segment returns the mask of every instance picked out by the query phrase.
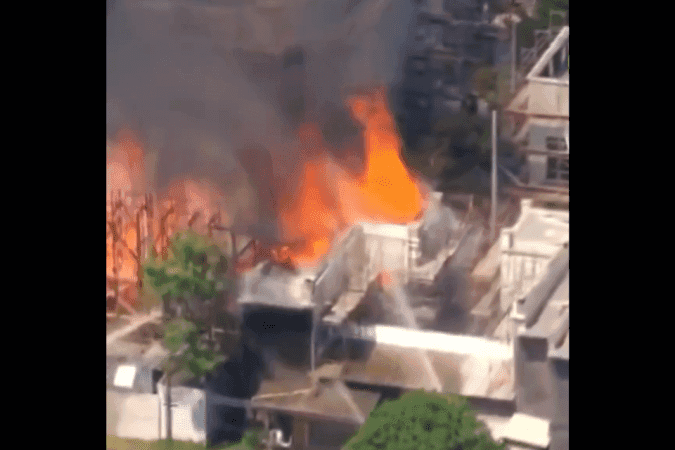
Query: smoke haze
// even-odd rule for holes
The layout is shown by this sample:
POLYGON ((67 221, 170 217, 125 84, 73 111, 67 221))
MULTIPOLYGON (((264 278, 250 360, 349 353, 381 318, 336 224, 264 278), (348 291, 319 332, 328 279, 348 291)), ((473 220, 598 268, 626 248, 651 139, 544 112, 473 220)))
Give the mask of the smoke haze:
POLYGON ((413 12, 411 2, 306 0, 283 2, 283 8, 264 8, 246 0, 180 1, 116 0, 108 3, 106 105, 107 140, 114 141, 121 129, 129 128, 136 133, 145 153, 149 182, 160 192, 180 178, 205 179, 219 187, 235 210, 230 214, 248 222, 255 221, 249 210, 256 210, 259 227, 274 220, 273 180, 292 179, 307 152, 297 141, 296 126, 308 121, 318 124, 324 132, 324 137, 341 159, 350 160, 358 168, 359 135, 343 104, 345 88, 355 86, 391 85, 399 71, 401 50, 413 12), (283 68, 284 49, 303 48, 304 73, 297 67, 283 68))

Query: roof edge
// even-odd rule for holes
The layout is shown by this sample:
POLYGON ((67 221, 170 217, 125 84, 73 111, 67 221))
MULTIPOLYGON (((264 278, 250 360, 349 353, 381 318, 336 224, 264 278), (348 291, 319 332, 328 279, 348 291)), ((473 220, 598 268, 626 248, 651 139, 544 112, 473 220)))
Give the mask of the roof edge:
POLYGON ((534 325, 534 324, 546 305, 546 301, 553 293, 558 286, 563 280, 569 268, 569 243, 563 247, 555 258, 549 263, 549 269, 543 278, 526 297, 524 304, 526 318, 524 323, 528 328, 534 325))

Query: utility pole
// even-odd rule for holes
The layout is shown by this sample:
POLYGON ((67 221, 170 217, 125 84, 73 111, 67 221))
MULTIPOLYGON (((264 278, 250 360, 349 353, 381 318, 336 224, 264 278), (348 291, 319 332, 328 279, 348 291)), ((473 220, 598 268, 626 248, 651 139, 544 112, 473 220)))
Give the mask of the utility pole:
POLYGON ((497 110, 495 109, 492 113, 492 162, 491 167, 492 171, 491 176, 491 214, 490 218, 491 236, 491 240, 493 243, 496 238, 496 215, 497 193, 497 110))
POLYGON ((313 305, 312 312, 311 336, 310 345, 310 365, 313 373, 316 369, 316 333, 317 323, 316 325, 317 320, 316 305, 313 305))
POLYGON ((514 15, 512 12, 511 23, 511 74, 511 78, 510 93, 514 95, 516 83, 516 21, 512 19, 514 19, 514 15))
POLYGON ((511 27, 511 77, 510 90, 511 94, 514 94, 516 89, 516 80, 517 74, 516 70, 517 56, 517 41, 516 37, 517 25, 520 21, 520 17, 512 10, 508 19, 510 23, 511 27))

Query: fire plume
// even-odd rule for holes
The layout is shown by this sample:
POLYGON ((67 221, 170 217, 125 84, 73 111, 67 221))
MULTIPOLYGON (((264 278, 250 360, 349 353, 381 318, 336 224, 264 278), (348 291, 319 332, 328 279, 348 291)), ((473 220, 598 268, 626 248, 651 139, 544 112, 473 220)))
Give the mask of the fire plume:
POLYGON ((136 137, 130 130, 124 129, 119 133, 115 142, 107 144, 106 173, 106 193, 108 201, 114 200, 114 205, 109 203, 108 208, 108 219, 106 237, 106 272, 109 277, 118 277, 123 280, 136 280, 137 262, 131 252, 136 252, 137 242, 137 234, 135 224, 132 219, 133 206, 126 196, 131 193, 140 193, 145 187, 145 170, 143 149, 136 137), (114 208, 116 212, 114 221, 110 214, 114 208))
POLYGON ((107 192, 116 192, 121 191, 125 193, 144 189, 145 185, 145 172, 144 155, 142 147, 133 133, 127 129, 123 129, 118 135, 115 143, 109 144, 107 150, 106 171, 107 178, 106 182, 107 192))
MULTIPOLYGON (((384 90, 374 94, 354 97, 347 102, 355 119, 362 125, 365 148, 365 170, 359 176, 353 176, 333 162, 326 151, 311 152, 314 156, 304 164, 298 190, 291 202, 281 202, 280 225, 285 238, 288 242, 301 241, 300 245, 290 248, 291 258, 298 265, 313 265, 328 252, 331 243, 337 232, 358 221, 405 223, 415 220, 425 208, 426 195, 421 184, 410 175, 401 158, 402 143, 386 103, 384 90)), ((300 138, 303 143, 320 147, 324 145, 317 130, 312 125, 301 128, 300 138)))
MULTIPOLYGON (((425 187, 410 174, 401 158, 402 143, 386 101, 384 89, 376 93, 353 97, 346 103, 354 119, 362 127, 365 169, 356 175, 332 159, 318 126, 306 123, 298 131, 302 166, 295 187, 277 186, 277 218, 281 239, 276 247, 258 243, 241 255, 234 268, 239 272, 247 270, 265 258, 289 267, 314 266, 328 253, 336 235, 358 221, 383 222, 404 224, 416 220, 427 205, 425 187)), ((153 215, 143 217, 142 237, 149 233, 156 251, 160 252, 158 235, 169 237, 174 231, 190 227, 199 232, 206 232, 211 219, 228 228, 231 222, 225 197, 218 187, 203 180, 184 179, 175 181, 157 202, 153 215), (164 218, 170 206, 174 213, 164 218), (220 218, 213 217, 220 211, 220 218)), ((138 264, 135 254, 137 250, 137 213, 141 207, 124 198, 114 222, 109 219, 107 231, 107 251, 106 268, 108 276, 115 277, 114 264, 120 279, 135 281, 138 264), (113 264, 113 246, 116 254, 113 264)), ((107 192, 110 201, 110 192, 142 195, 146 188, 143 148, 131 132, 124 130, 114 144, 108 144, 107 174, 107 192)))

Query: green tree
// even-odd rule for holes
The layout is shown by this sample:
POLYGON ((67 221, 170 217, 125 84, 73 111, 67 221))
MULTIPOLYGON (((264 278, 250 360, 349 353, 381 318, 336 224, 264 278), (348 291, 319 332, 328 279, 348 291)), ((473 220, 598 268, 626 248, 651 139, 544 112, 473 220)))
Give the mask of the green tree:
MULTIPOLYGON (((144 266, 144 273, 162 300, 165 318, 163 328, 164 344, 169 354, 163 366, 167 377, 166 404, 171 405, 171 378, 180 373, 195 379, 201 379, 225 360, 223 353, 223 345, 216 345, 213 329, 217 326, 229 328, 237 321, 226 312, 226 304, 232 284, 227 275, 228 261, 221 249, 210 240, 191 231, 177 233, 171 240, 169 256, 165 259, 157 260, 149 259, 144 266), (203 338, 208 332, 208 339, 203 338)), ((171 420, 171 408, 167 408, 167 438, 172 439, 171 420)))
POLYGON ((347 444, 346 449, 353 450, 398 449, 411 448, 442 450, 496 450, 504 448, 504 444, 499 444, 493 441, 482 424, 475 417, 465 400, 458 397, 420 391, 416 391, 405 394, 396 400, 385 402, 373 411, 359 431, 347 444))
POLYGON ((190 231, 176 233, 172 238, 167 259, 149 259, 144 266, 144 271, 154 289, 161 298, 167 319, 182 317, 195 323, 201 331, 226 324, 222 321, 232 321, 231 317, 225 313, 227 300, 234 284, 228 276, 228 261, 223 251, 210 239, 190 231))

